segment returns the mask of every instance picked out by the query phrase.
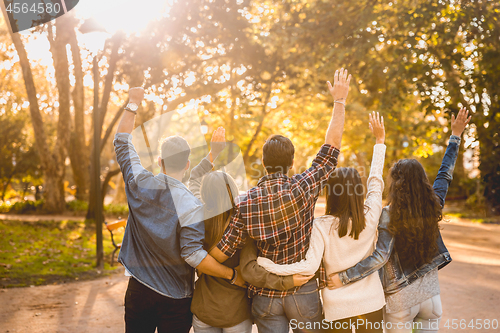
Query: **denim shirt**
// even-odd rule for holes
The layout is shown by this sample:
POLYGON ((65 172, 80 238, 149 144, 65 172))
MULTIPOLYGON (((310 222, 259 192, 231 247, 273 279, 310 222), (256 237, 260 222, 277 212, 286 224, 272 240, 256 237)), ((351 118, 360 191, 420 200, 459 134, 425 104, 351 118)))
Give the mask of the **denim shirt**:
MULTIPOLYGON (((377 271, 378 271, 386 294, 394 293, 399 291, 427 273, 436 268, 441 269, 452 261, 452 259, 444 243, 440 232, 437 240, 438 250, 432 261, 416 268, 414 263, 410 260, 402 261, 394 249, 395 239, 388 229, 390 220, 389 215, 389 208, 388 206, 383 209, 379 222, 378 231, 379 232, 376 248, 373 254, 347 270, 339 273, 341 282, 345 285, 359 280, 377 271)), ((450 184, 452 180, 452 176, 458 154, 461 139, 457 136, 452 135, 445 153, 440 169, 433 185, 434 190, 439 199, 442 207, 444 206, 446 195, 450 184)))
POLYGON ((129 208, 129 214, 121 249, 118 260, 135 279, 160 294, 172 298, 178 299, 192 297, 194 282, 194 269, 208 254, 203 248, 204 233, 203 206, 193 195, 183 183, 164 174, 155 176, 141 165, 140 159, 132 143, 132 136, 127 133, 118 133, 115 137, 114 143, 117 160, 122 171, 129 208))

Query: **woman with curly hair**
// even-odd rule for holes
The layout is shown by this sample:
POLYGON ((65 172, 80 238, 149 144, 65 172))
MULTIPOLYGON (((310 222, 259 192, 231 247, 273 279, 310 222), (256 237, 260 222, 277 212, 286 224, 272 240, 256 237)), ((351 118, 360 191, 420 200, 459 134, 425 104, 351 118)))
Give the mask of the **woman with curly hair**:
POLYGON ((452 115, 451 122, 452 133, 439 172, 432 187, 421 164, 415 159, 404 159, 397 162, 392 168, 390 174, 389 205, 383 209, 378 228, 379 234, 376 249, 372 255, 347 270, 330 275, 328 283, 330 289, 341 288, 360 280, 378 271, 384 287, 386 303, 384 314, 386 332, 408 333, 413 332, 438 332, 442 311, 438 274, 438 270, 450 263, 451 258, 443 242, 439 229, 439 223, 442 219, 442 209, 451 180, 460 144, 460 136, 471 119, 464 107, 459 112, 457 118, 452 115))

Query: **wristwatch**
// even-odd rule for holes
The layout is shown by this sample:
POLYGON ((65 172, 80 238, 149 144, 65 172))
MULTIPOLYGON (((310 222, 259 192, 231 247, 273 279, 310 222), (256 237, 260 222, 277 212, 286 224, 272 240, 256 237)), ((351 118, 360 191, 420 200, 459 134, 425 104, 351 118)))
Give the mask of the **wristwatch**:
POLYGON ((237 275, 237 270, 233 268, 233 274, 231 280, 230 279, 230 284, 234 285, 237 279, 238 273, 237 275))
POLYGON ((139 106, 135 103, 129 102, 125 108, 124 109, 135 114, 136 114, 139 106))

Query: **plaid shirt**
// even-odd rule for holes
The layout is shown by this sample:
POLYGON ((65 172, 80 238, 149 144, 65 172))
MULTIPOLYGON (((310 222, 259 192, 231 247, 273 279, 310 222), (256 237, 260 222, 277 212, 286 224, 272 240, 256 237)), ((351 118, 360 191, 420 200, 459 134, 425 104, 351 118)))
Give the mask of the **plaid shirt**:
MULTIPOLYGON (((248 191, 237 204, 236 212, 217 247, 230 258, 238 249, 242 248, 248 237, 255 239, 260 255, 270 259, 277 264, 289 264, 297 262, 303 259, 308 248, 311 234, 315 205, 321 190, 336 167, 339 150, 325 143, 321 148, 309 169, 290 178, 280 173, 270 174, 261 178, 256 186, 248 191)), ((280 291, 250 286, 250 293, 275 298, 283 297, 293 294, 298 288, 294 288, 286 291, 280 291)), ((320 280, 324 280, 326 276, 323 268, 320 280)))

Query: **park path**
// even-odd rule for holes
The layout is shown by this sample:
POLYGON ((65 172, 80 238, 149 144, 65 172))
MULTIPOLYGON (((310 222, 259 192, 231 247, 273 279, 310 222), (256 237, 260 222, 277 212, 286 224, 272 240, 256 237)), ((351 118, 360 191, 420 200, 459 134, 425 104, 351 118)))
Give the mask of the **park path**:
MULTIPOLYGON (((89 332, 124 332, 123 312, 123 300, 128 279, 121 274, 114 274, 97 280, 28 288, 4 289, 0 291, 0 333, 9 332, 45 332, 49 333, 64 332, 80 333, 89 332)), ((443 223, 443 236, 454 261, 439 273, 444 314, 440 332, 496 332, 500 330, 470 329, 445 329, 444 325, 448 319, 463 319, 468 323, 474 319, 500 319, 500 225, 470 223, 462 219, 453 219, 448 223, 443 223)))
POLYGON ((0 220, 18 221, 27 222, 53 221, 59 222, 67 220, 74 221, 78 221, 82 222, 85 221, 85 217, 81 216, 59 215, 37 215, 15 214, 0 214, 0 220))

